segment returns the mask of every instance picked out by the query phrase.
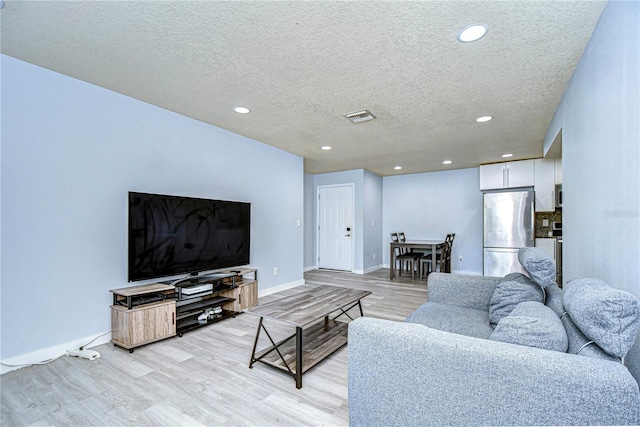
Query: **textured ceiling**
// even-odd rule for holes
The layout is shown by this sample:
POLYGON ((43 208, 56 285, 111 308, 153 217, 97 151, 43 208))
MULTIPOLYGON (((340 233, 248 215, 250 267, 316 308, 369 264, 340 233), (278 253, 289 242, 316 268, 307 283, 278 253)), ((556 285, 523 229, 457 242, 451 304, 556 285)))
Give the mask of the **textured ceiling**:
POLYGON ((364 168, 382 176, 470 167, 503 160, 500 155, 508 151, 517 159, 541 157, 545 132, 606 2, 596 1, 437 1, 414 2, 268 1, 7 1, 0 12, 2 53, 115 91, 289 151, 305 158, 305 172, 318 173, 364 168), (462 44, 455 38, 464 26, 477 22, 487 23, 490 32, 478 42, 462 44), (377 119, 354 125, 342 114, 368 108, 377 119), (251 107, 251 114, 239 115, 232 110, 236 105, 251 107), (475 122, 476 116, 491 115, 495 119, 483 125, 475 122), (329 151, 320 150, 324 144, 334 147, 329 151), (452 165, 442 165, 444 159, 453 160, 452 165), (402 171, 392 169, 402 164, 402 171))

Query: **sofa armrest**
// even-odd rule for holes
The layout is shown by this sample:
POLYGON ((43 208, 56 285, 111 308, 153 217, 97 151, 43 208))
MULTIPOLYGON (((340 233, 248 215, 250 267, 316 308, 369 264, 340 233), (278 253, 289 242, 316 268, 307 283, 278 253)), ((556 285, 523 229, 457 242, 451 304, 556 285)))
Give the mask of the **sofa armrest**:
POLYGON ((501 278, 494 277, 433 272, 428 276, 427 293, 427 301, 444 303, 489 311, 491 298, 501 278))
POLYGON ((640 395, 637 384, 625 366, 620 363, 453 334, 414 324, 370 318, 358 318, 349 325, 348 364, 349 417, 351 427, 439 425, 607 425, 640 424, 640 395))

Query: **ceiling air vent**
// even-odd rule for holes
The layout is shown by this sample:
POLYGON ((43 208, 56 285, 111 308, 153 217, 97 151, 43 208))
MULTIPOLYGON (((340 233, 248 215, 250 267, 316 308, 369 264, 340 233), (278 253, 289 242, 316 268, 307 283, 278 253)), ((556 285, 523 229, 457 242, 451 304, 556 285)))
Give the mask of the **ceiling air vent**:
POLYGON ((376 118, 372 113, 367 110, 356 111, 358 112, 347 113, 343 115, 354 123, 358 123, 372 120, 376 118))

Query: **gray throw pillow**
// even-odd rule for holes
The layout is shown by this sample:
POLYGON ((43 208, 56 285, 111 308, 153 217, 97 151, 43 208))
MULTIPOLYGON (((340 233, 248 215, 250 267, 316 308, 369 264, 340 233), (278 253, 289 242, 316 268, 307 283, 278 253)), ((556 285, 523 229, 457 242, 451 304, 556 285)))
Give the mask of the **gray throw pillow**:
POLYGON ((564 289, 563 304, 572 321, 588 339, 593 341, 608 353, 618 357, 624 357, 635 341, 640 325, 640 303, 635 296, 627 292, 611 287, 602 280, 591 278, 574 278, 567 282, 564 289))
POLYGON ((566 352, 568 345, 568 340, 566 332, 561 321, 552 309, 539 302, 522 302, 509 315, 500 320, 490 338, 493 340, 557 351, 566 352))
POLYGON ((620 361, 620 359, 606 352, 594 342, 585 337, 584 335, 573 322, 570 316, 567 312, 563 312, 560 317, 566 332, 568 340, 568 346, 567 353, 613 361, 620 361))
POLYGON ((520 303, 528 301, 534 301, 542 303, 544 299, 543 289, 522 273, 511 273, 504 277, 497 286, 493 294, 490 302, 489 315, 490 322, 494 327, 503 318, 509 315, 514 308, 520 303))
POLYGON ((552 258, 542 249, 535 247, 526 247, 520 249, 518 253, 519 262, 533 280, 543 288, 552 285, 556 283, 556 267, 552 258))

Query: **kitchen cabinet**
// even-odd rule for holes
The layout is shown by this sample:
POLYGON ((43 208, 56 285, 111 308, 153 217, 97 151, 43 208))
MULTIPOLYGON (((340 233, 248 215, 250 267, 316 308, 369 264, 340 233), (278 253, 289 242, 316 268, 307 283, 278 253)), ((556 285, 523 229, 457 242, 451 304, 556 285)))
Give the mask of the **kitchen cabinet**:
POLYGON ((552 258, 555 264, 556 258, 556 238, 535 238, 535 246, 543 250, 552 258))
POLYGON ((554 172, 555 178, 555 184, 560 185, 562 184, 562 157, 554 159, 554 164, 555 168, 554 172))
POLYGON ((480 165, 479 169, 480 173, 480 190, 485 190, 509 188, 526 187, 534 186, 534 160, 523 160, 519 161, 484 165, 480 165))
POLYGON ((534 159, 535 173, 534 183, 535 197, 535 212, 551 212, 555 211, 555 159, 534 159))

